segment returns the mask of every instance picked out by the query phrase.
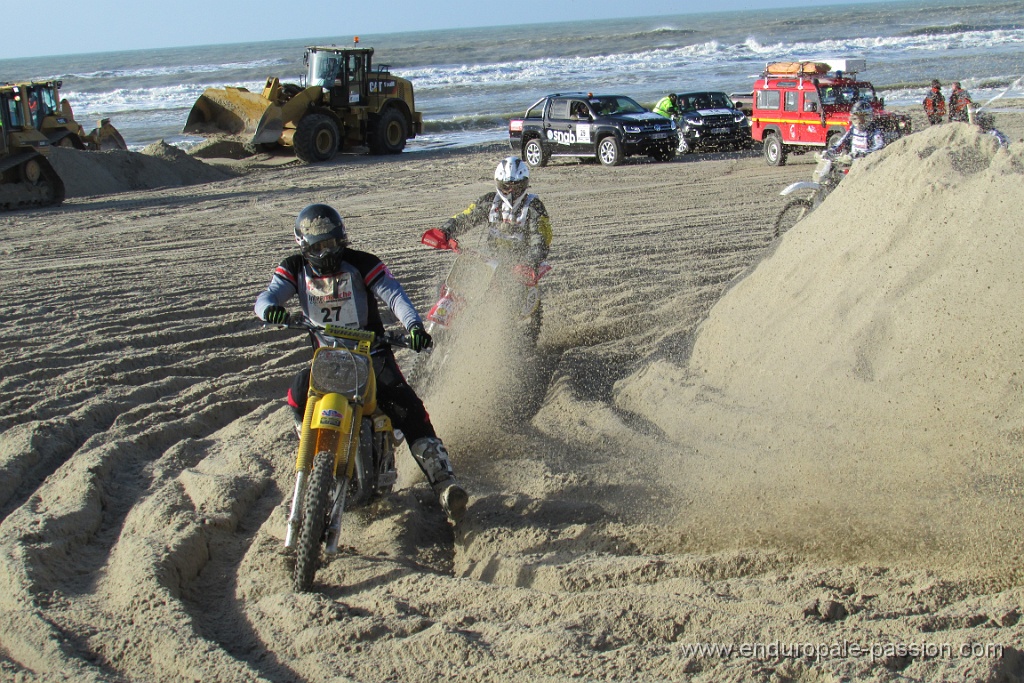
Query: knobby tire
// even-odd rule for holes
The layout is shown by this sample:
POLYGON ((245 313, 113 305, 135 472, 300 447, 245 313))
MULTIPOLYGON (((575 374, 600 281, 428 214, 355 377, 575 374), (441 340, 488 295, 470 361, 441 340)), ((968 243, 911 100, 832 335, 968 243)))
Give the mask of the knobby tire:
POLYGON ((319 561, 321 543, 327 526, 330 500, 334 485, 334 454, 323 451, 315 456, 310 478, 302 505, 303 517, 297 548, 297 554, 293 578, 293 588, 300 593, 310 590, 319 561))
POLYGON ((805 199, 794 199, 785 205, 779 214, 773 227, 773 238, 777 238, 783 233, 789 230, 794 225, 811 211, 812 205, 810 201, 805 199))

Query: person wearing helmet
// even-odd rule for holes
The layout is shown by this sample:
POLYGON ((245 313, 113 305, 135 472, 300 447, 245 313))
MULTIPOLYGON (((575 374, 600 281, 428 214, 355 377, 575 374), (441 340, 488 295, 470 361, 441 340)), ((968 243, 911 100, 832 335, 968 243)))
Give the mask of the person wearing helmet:
POLYGON ((666 118, 670 119, 682 113, 680 108, 677 94, 671 93, 659 100, 656 104, 652 111, 666 118))
POLYGON ((528 165, 518 157, 510 156, 501 160, 495 169, 494 176, 496 188, 494 192, 486 193, 462 212, 447 220, 440 228, 445 238, 451 241, 478 226, 487 226, 487 249, 505 262, 521 266, 520 271, 535 276, 547 257, 552 237, 551 222, 545 206, 537 195, 528 193, 530 171, 528 165))
MULTIPOLYGON (((528 165, 517 156, 509 156, 499 162, 494 170, 495 191, 484 194, 464 210, 447 220, 440 229, 444 240, 457 245, 457 239, 476 228, 482 228, 477 234, 485 241, 484 250, 509 268, 502 270, 523 284, 535 285, 547 269, 546 260, 552 238, 552 226, 547 210, 538 196, 527 192, 531 173, 528 165)), ((540 329, 540 307, 534 309, 534 323, 531 327, 534 342, 540 329)), ((526 287, 518 287, 523 291, 505 290, 512 297, 525 293, 526 287)), ((427 230, 423 237, 424 243, 429 243, 428 236, 437 230, 427 230)))
POLYGON ((871 103, 861 100, 854 104, 850 111, 851 126, 839 139, 835 144, 824 153, 825 158, 833 159, 842 154, 849 154, 855 158, 862 157, 879 150, 885 146, 885 141, 882 131, 874 122, 874 113, 871 103))
MULTIPOLYGON (((297 297, 303 316, 313 324, 324 328, 329 323, 369 330, 381 336, 385 331, 377 305, 377 298, 386 303, 408 331, 412 349, 418 353, 429 347, 432 341, 412 303, 401 285, 377 256, 350 248, 346 227, 340 214, 330 205, 310 204, 297 215, 293 232, 299 251, 287 257, 278 265, 266 290, 258 295, 254 307, 255 316, 269 323, 284 324, 291 318, 285 304, 293 297, 297 297)), ((405 434, 413 457, 425 474, 449 519, 457 524, 464 514, 469 497, 455 478, 447 451, 437 435, 421 400, 405 380, 389 345, 373 352, 379 405, 390 417, 395 427, 405 434)), ((304 414, 309 382, 309 372, 307 368, 297 374, 288 391, 287 400, 299 425, 304 414)))
POLYGON ((936 79, 931 81, 931 88, 923 101, 923 105, 925 112, 930 124, 934 125, 942 123, 946 113, 946 101, 941 91, 941 83, 936 79))

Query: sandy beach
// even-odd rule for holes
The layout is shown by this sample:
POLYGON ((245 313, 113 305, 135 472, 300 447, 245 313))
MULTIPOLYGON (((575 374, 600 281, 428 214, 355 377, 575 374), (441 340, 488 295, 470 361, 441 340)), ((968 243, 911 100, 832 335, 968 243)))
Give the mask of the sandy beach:
POLYGON ((378 506, 345 517, 343 552, 318 572, 313 593, 290 590, 291 556, 281 547, 296 444, 283 392, 310 352, 302 336, 261 329, 251 305, 293 243, 293 216, 309 202, 329 202, 345 216, 354 247, 379 254, 424 313, 453 257, 420 245, 419 236, 491 189, 494 165, 511 150, 501 144, 384 158, 344 153, 328 164, 304 165, 279 157, 201 160, 162 144, 139 153, 53 150, 70 198, 59 208, 0 214, 0 402, 0 681, 631 681, 1024 681, 1024 513, 1024 335, 1020 308, 1024 295, 1024 113, 996 113, 998 125, 1013 141, 1008 152, 964 123, 926 128, 915 110, 915 133, 860 162, 825 203, 777 241, 770 238, 782 188, 814 170, 809 154, 773 169, 755 152, 692 155, 661 164, 635 157, 619 168, 556 160, 530 177, 555 225, 538 352, 525 358, 503 344, 500 324, 467 332, 456 368, 423 397, 471 498, 467 519, 453 531, 403 446, 398 489, 378 506))

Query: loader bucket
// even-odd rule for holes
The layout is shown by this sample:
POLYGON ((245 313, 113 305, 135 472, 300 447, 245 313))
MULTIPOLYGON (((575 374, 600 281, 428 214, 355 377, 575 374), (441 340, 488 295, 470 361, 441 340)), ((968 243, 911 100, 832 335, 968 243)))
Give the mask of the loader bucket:
MULTIPOLYGON (((198 98, 189 114, 183 132, 200 135, 234 135, 246 138, 252 143, 266 142, 268 125, 273 121, 274 116, 269 110, 279 108, 260 95, 243 88, 229 86, 223 89, 209 88, 198 98), (260 140, 255 139, 257 131, 260 131, 260 140)), ((276 141, 277 135, 270 141, 276 141)))
POLYGON ((128 150, 127 145, 118 130, 111 124, 109 119, 101 119, 98 123, 98 127, 92 130, 89 135, 89 138, 94 141, 97 147, 100 151, 113 150, 128 150))

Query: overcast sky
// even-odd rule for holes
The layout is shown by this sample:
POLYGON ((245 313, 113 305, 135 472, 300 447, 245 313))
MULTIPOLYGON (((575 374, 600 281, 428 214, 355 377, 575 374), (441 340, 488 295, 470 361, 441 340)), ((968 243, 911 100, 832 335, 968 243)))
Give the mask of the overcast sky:
POLYGON ((514 0, 504 3, 490 3, 473 0, 311 0, 292 2, 285 0, 82 0, 63 7, 68 11, 48 14, 44 6, 36 6, 40 29, 34 30, 27 24, 13 26, 14 5, 10 4, 0 59, 198 45, 388 33, 438 29, 681 14, 692 12, 849 4, 851 0, 720 0, 713 2, 690 0, 514 0))

